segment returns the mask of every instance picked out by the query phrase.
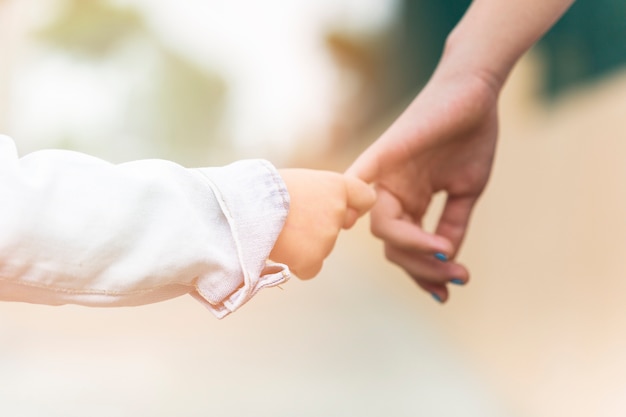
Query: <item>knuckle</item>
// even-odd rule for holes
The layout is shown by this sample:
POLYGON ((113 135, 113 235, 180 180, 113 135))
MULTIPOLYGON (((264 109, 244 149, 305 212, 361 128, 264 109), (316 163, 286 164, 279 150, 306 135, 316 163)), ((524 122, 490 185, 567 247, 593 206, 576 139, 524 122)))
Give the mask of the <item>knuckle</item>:
POLYGON ((390 245, 386 244, 384 247, 384 252, 385 258, 391 262, 398 264, 400 263, 400 258, 398 250, 394 247, 390 245))
POLYGON ((378 238, 382 239, 384 236, 384 227, 382 227, 381 223, 377 221, 371 221, 370 224, 370 230, 372 234, 373 235, 378 238))

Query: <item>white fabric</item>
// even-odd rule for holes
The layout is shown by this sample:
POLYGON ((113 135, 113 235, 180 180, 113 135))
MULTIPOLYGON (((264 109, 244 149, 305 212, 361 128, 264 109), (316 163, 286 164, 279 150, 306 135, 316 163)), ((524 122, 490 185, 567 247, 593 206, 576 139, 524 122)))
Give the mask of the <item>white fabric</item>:
POLYGON ((38 151, 18 159, 14 142, 6 136, 0 136, 0 300, 19 301, 56 305, 69 303, 96 306, 124 306, 150 303, 190 293, 220 318, 237 309, 262 288, 280 284, 290 277, 286 265, 270 263, 267 259, 287 216, 289 199, 284 183, 274 167, 264 160, 240 161, 224 167, 188 169, 164 160, 145 160, 115 165, 77 152, 57 150, 38 151))

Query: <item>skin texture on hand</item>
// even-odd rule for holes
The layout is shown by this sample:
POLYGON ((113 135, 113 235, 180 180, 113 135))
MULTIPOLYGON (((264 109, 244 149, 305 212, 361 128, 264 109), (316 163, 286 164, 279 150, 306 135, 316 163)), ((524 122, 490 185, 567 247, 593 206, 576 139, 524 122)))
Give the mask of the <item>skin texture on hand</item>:
POLYGON ((465 283, 470 278, 467 269, 453 260, 464 238, 472 209, 486 185, 492 166, 497 135, 497 93, 485 79, 438 73, 423 91, 387 131, 353 163, 347 173, 369 182, 376 182, 378 199, 371 213, 371 226, 373 234, 385 241, 386 258, 400 266, 424 289, 444 302, 448 296, 446 282, 465 283), (434 233, 429 233, 422 228, 422 221, 434 194, 443 191, 447 194, 446 203, 434 233), (435 257, 437 253, 444 254, 449 261, 443 262, 435 257))
POLYGON ((499 93, 511 69, 520 57, 564 13, 574 0, 474 0, 464 17, 448 37, 444 54, 431 80, 406 110, 375 143, 366 150, 346 173, 377 185, 378 200, 371 213, 371 232, 385 242, 385 253, 388 259, 403 268, 420 286, 442 302, 448 298, 447 282, 464 285, 469 278, 468 269, 454 261, 466 233, 472 209, 487 184, 493 162, 498 128, 497 105, 499 93), (446 204, 433 234, 423 230, 422 221, 434 193, 446 192, 446 204))
POLYGON ((285 224, 270 255, 273 261, 287 264, 295 275, 302 279, 312 278, 320 272, 324 260, 332 251, 340 230, 352 227, 356 220, 372 207, 376 198, 374 189, 359 179, 334 172, 303 169, 284 169, 279 171, 287 187, 291 200, 289 213, 285 224))

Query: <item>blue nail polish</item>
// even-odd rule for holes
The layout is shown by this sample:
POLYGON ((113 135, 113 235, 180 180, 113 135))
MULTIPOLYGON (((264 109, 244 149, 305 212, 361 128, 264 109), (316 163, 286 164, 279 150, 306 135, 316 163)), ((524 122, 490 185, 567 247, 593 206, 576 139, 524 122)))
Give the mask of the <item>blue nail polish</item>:
POLYGON ((432 297, 439 303, 442 303, 442 299, 441 298, 438 294, 433 292, 432 294, 431 292, 432 297))
POLYGON ((463 280, 455 278, 455 279, 450 280, 450 284, 451 283, 455 285, 459 285, 460 286, 465 285, 465 282, 463 280))
POLYGON ((448 258, 444 253, 438 252, 434 254, 435 258, 439 260, 440 261, 445 262, 449 259, 448 258))

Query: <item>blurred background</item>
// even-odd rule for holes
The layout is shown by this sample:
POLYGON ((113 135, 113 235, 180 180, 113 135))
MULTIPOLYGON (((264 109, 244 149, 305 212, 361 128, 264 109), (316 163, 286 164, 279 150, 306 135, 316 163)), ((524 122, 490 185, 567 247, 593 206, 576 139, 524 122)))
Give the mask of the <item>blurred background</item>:
MULTIPOLYGON (((110 309, 0 304, 0 414, 15 416, 401 416, 623 416, 626 412, 626 187, 626 68, 626 3, 618 0, 579 0, 553 30, 518 64, 503 94, 501 139, 492 180, 477 209, 460 259, 472 269, 472 285, 452 289, 451 301, 442 307, 419 290, 399 269, 384 260, 381 244, 369 235, 367 220, 342 236, 319 278, 309 282, 292 281, 279 289, 266 290, 235 315, 219 322, 189 297, 138 308, 110 309)), ((52 147, 78 150, 115 162, 158 157, 189 166, 221 165, 245 157, 265 157, 279 166, 306 166, 342 170, 391 123, 426 82, 440 55, 445 36, 467 8, 469 0, 265 0, 196 1, 148 0, 0 0, 0 132, 13 136, 21 153, 52 147)))

